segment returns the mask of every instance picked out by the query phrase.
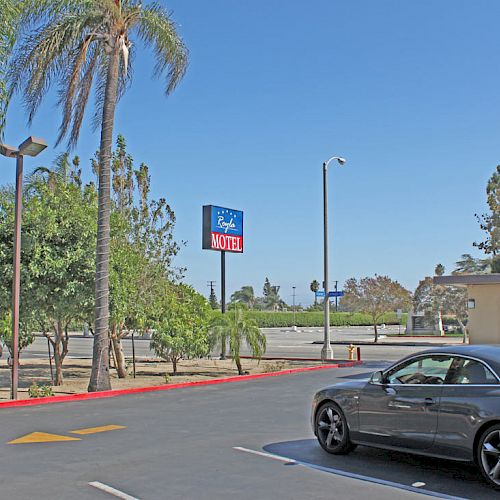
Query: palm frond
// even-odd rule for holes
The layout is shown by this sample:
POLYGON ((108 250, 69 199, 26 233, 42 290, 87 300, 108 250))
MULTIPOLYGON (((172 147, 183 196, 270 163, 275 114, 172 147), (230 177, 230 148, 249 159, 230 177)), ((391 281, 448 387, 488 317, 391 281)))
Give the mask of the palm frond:
POLYGON ((167 95, 173 91, 184 75, 187 69, 188 63, 188 50, 180 37, 177 33, 174 24, 169 15, 161 5, 157 3, 153 3, 142 9, 140 16, 137 21, 137 28, 138 36, 144 41, 147 46, 153 46, 156 60, 154 73, 157 77, 165 74, 166 82, 166 91, 167 95))
POLYGON ((72 61, 71 56, 78 48, 82 35, 88 34, 101 25, 102 17, 99 11, 93 9, 88 12, 79 15, 69 14, 55 22, 44 25, 34 36, 26 38, 24 42, 15 53, 8 77, 10 84, 10 94, 22 88, 24 99, 28 112, 28 122, 31 122, 46 92, 54 80, 64 75, 72 61))
POLYGON ((95 46, 83 69, 83 74, 79 82, 73 109, 73 123, 71 132, 68 143, 69 147, 75 146, 78 140, 85 111, 91 91, 96 68, 103 51, 100 46, 95 46))
POLYGON ((40 23, 50 23, 68 14, 75 14, 77 15, 90 9, 97 10, 106 16, 110 21, 116 19, 120 16, 120 12, 114 0, 21 0, 22 8, 21 20, 25 32, 40 23))

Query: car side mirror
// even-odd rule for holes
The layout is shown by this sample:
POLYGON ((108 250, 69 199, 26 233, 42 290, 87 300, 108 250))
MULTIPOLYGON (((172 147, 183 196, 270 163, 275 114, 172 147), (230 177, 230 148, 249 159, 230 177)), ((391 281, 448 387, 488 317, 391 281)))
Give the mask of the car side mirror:
POLYGON ((370 383, 373 384, 382 384, 384 381, 384 376, 382 371, 378 371, 373 373, 370 379, 370 383))

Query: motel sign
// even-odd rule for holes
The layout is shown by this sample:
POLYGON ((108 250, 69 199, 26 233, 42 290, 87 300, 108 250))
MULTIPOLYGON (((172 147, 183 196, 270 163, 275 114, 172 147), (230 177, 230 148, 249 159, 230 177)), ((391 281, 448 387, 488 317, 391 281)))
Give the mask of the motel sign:
POLYGON ((243 212, 237 210, 211 205, 205 205, 203 208, 203 249, 208 249, 217 251, 239 253, 243 253, 243 212))

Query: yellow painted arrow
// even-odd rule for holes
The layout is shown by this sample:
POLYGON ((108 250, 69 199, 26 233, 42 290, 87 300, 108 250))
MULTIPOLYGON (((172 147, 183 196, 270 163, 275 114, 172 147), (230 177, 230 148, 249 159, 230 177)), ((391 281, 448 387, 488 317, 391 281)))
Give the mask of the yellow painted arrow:
POLYGON ((81 440, 80 438, 70 437, 61 435, 53 434, 42 432, 34 432, 11 441, 7 444, 15 444, 38 443, 55 442, 74 441, 81 440))
POLYGON ((116 425, 106 425, 104 426, 88 428, 70 431, 72 434, 85 435, 98 433, 122 429, 126 428, 126 426, 116 425))

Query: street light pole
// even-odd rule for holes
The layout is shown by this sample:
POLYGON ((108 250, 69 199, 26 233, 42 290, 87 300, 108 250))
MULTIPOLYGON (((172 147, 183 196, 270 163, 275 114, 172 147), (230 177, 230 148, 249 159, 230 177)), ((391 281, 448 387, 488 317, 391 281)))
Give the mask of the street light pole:
POLYGON ((16 180, 15 203, 15 213, 13 265, 12 300, 12 372, 11 399, 17 399, 19 371, 19 315, 20 293, 20 273, 21 251, 21 233, 22 211, 22 188, 24 155, 35 157, 48 146, 44 140, 30 137, 17 148, 12 147, 5 144, 0 144, 0 154, 9 158, 16 158, 16 180))
POLYGON ((293 292, 293 327, 295 330, 296 326, 296 316, 295 299, 295 294, 296 286, 292 286, 293 292))
POLYGON ((12 374, 11 400, 17 399, 18 380, 19 340, 19 313, 20 291, 20 272, 21 250, 21 230, 22 208, 22 185, 23 167, 24 159, 22 154, 17 154, 16 163, 16 180, 15 203, 14 247, 13 266, 12 299, 12 374))
POLYGON ((324 361, 333 359, 333 351, 330 344, 330 310, 329 306, 328 263, 328 185, 327 181, 328 167, 331 161, 336 160, 341 166, 347 161, 343 158, 334 156, 327 161, 323 163, 323 197, 324 219, 324 279, 323 286, 325 295, 324 300, 324 342, 321 353, 321 359, 324 361))

